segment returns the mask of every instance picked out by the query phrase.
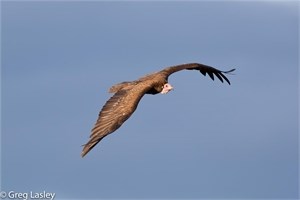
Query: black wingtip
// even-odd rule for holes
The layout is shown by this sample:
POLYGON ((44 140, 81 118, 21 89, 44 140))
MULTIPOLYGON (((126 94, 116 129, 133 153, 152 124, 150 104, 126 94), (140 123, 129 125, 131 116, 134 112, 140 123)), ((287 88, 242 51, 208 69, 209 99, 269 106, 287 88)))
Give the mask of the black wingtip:
POLYGON ((235 74, 231 73, 236 70, 234 67, 233 69, 226 71, 221 71, 223 72, 219 74, 225 79, 225 80, 230 86, 231 84, 228 78, 224 75, 222 73, 233 75, 235 74))
POLYGON ((230 73, 236 70, 234 67, 233 69, 232 69, 228 71, 221 71, 224 73, 233 75, 235 74, 230 73))

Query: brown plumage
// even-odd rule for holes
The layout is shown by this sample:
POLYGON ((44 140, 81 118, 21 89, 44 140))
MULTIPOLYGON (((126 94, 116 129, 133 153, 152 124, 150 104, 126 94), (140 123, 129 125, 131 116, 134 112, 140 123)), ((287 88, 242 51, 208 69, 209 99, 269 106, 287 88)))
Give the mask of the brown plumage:
POLYGON ((223 73, 228 73, 234 71, 235 69, 227 71, 221 71, 212 67, 206 65, 195 63, 190 63, 169 67, 164 69, 158 72, 147 75, 135 81, 127 82, 123 82, 115 85, 110 88, 109 92, 114 94, 106 103, 103 107, 100 113, 97 121, 94 127, 91 132, 90 139, 84 146, 81 156, 83 157, 96 145, 106 136, 116 130, 130 117, 137 107, 138 103, 145 94, 155 94, 160 93, 165 94, 174 88, 168 83, 168 78, 171 74, 184 69, 191 70, 198 70, 205 76, 207 73, 213 81, 214 79, 214 74, 222 83, 224 79, 229 85, 230 82, 223 73))

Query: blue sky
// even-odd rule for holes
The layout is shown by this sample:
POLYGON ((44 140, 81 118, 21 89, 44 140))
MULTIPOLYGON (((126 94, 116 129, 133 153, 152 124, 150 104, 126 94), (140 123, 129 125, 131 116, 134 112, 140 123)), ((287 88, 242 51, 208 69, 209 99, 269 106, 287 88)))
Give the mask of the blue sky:
POLYGON ((34 192, 46 191, 56 193, 56 199, 146 198, 243 199, 294 199, 298 197, 299 159, 298 110, 299 74, 298 65, 299 3, 295 1, 281 2, 274 1, 254 2, 222 1, 205 2, 102 2, 98 1, 86 2, 12 2, 4 1, 1 5, 1 38, 2 42, 1 85, 1 191, 34 192), (222 70, 237 68, 235 75, 229 76, 232 86, 214 81, 194 71, 183 71, 172 75, 168 80, 176 89, 167 95, 145 96, 134 114, 122 127, 99 143, 84 159, 80 157, 81 145, 86 143, 99 111, 110 96, 107 91, 110 86, 119 82, 132 80, 165 67, 189 62, 197 62, 210 65, 222 70))

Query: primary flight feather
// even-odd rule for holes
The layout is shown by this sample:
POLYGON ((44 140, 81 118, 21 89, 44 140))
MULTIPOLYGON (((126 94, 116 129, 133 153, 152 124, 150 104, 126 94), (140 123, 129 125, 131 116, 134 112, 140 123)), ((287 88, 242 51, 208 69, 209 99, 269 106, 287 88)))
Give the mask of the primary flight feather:
POLYGON ((90 140, 85 144, 81 154, 82 158, 83 157, 108 134, 112 133, 120 127, 133 113, 136 109, 138 104, 142 97, 146 94, 152 94, 152 95, 160 93, 165 94, 172 90, 173 88, 168 82, 168 78, 171 74, 184 69, 189 70, 198 70, 205 76, 207 73, 213 81, 214 79, 214 74, 222 83, 224 79, 230 86, 230 82, 228 79, 223 73, 230 73, 236 69, 232 69, 228 71, 221 71, 213 67, 197 63, 190 63, 174 66, 168 67, 158 72, 147 75, 137 80, 128 82, 123 82, 115 85, 110 88, 109 92, 114 94, 106 103, 103 107, 99 114, 98 120, 97 120, 90 136, 90 140))

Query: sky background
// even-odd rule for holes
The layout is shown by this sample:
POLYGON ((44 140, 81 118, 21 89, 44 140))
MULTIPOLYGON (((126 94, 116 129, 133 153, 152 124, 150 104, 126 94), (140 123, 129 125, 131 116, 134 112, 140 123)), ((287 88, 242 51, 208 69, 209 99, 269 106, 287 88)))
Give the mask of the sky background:
POLYGON ((1 5, 1 57, 1 190, 21 192, 56 192, 56 199, 145 198, 161 199, 165 198, 226 199, 297 199, 299 192, 299 156, 298 113, 299 71, 298 67, 299 1, 241 2, 237 1, 189 2, 97 2, 39 2, 3 1, 1 5), (232 85, 212 80, 195 71, 182 71, 172 75, 168 80, 176 89, 166 95, 145 95, 133 116, 118 130, 104 139, 84 158, 80 157, 81 145, 86 143, 101 108, 111 95, 107 93, 110 86, 118 82, 134 80, 146 74, 160 70, 165 67, 190 62, 197 62, 210 65, 222 70, 237 69, 234 75, 228 75, 232 85))

